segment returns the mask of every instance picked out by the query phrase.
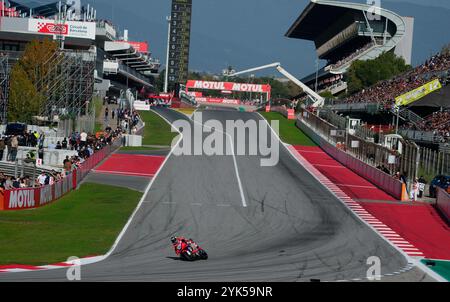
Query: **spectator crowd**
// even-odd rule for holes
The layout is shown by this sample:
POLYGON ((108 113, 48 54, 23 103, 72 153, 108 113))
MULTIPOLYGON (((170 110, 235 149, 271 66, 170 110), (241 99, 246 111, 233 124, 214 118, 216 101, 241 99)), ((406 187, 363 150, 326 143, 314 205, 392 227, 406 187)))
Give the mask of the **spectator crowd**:
MULTIPOLYGON (((69 138, 64 138, 64 140, 56 144, 55 149, 63 149, 77 151, 77 154, 71 157, 67 156, 63 162, 63 169, 59 172, 55 170, 49 171, 43 171, 34 179, 28 175, 23 177, 16 177, 8 176, 3 173, 0 173, 0 191, 24 188, 41 187, 39 186, 51 185, 63 179, 72 172, 80 168, 83 163, 87 160, 95 153, 101 150, 108 145, 111 145, 115 140, 120 139, 123 132, 123 128, 119 127, 115 130, 108 126, 105 131, 97 134, 89 134, 84 131, 80 132, 73 132, 69 138)), ((0 152, 3 145, 0 140, 0 152)))
POLYGON ((390 80, 382 81, 377 84, 351 96, 341 101, 341 103, 378 103, 383 105, 387 108, 392 106, 396 97, 413 90, 425 84, 431 80, 440 77, 442 84, 447 85, 449 74, 438 74, 450 70, 450 52, 443 52, 443 53, 433 56, 423 64, 409 71, 390 80))
POLYGON ((442 142, 450 142, 450 109, 446 109, 441 111, 435 112, 431 115, 425 118, 423 122, 417 123, 419 124, 408 123, 402 126, 402 129, 408 130, 412 130, 428 132, 433 132, 434 137, 440 137, 442 142))

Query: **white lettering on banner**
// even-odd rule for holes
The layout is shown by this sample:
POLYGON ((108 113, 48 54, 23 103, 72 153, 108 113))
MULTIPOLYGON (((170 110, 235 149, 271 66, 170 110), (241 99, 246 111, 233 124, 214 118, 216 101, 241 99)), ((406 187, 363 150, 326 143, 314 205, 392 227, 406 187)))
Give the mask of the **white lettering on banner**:
POLYGON ((10 194, 9 205, 9 209, 15 209, 30 208, 35 206, 34 193, 34 189, 29 189, 31 190, 21 190, 11 191, 10 194))
POLYGON ((223 82, 216 82, 200 81, 196 81, 194 85, 194 88, 201 89, 210 89, 221 90, 225 90, 225 86, 223 82))
POLYGON ((45 186, 40 189, 40 206, 45 205, 53 201, 52 191, 52 187, 50 186, 45 186))
POLYGON ((241 84, 238 83, 234 84, 232 89, 233 91, 248 92, 263 92, 262 86, 261 85, 253 84, 241 84))

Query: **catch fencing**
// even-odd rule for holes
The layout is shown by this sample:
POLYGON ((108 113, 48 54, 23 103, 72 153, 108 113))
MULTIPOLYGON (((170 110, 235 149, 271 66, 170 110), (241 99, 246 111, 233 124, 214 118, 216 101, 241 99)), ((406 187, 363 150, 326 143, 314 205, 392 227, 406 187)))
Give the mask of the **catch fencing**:
POLYGON ((94 168, 112 153, 122 146, 122 140, 120 136, 110 145, 108 145, 94 154, 81 164, 81 166, 67 175, 64 179, 52 185, 48 185, 37 188, 28 188, 9 190, 0 193, 0 210, 22 210, 36 208, 44 206, 56 201, 68 193, 77 189, 80 184, 93 168, 94 168))
POLYGON ((447 222, 450 222, 450 195, 444 190, 440 188, 438 188, 437 199, 437 207, 438 209, 441 213, 447 220, 447 222))
POLYGON ((405 165, 404 160, 400 154, 380 145, 363 140, 344 131, 322 119, 313 113, 304 109, 298 117, 297 126, 315 141, 324 151, 344 165, 357 173, 399 200, 405 199, 404 188, 401 182, 390 175, 375 167, 381 166, 388 167, 395 172, 405 165))

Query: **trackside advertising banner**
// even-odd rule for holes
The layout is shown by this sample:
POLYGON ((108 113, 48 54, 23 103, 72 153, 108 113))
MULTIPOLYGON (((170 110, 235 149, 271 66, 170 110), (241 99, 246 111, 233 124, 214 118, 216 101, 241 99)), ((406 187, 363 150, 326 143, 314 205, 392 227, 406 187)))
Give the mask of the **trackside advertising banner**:
POLYGON ((29 31, 48 35, 60 35, 72 38, 82 38, 86 39, 95 40, 96 32, 96 22, 90 22, 68 21, 63 23, 59 24, 54 20, 44 19, 29 19, 28 28, 29 31))
POLYGON ((186 85, 186 89, 199 89, 210 90, 231 91, 240 92, 271 93, 271 85, 254 84, 244 83, 220 82, 207 81, 193 80, 189 80, 186 85))
POLYGON ((2 191, 0 191, 0 211, 5 210, 23 210, 37 208, 44 206, 56 201, 68 193, 76 189, 81 182, 89 172, 115 150, 119 148, 122 144, 122 139, 120 138, 115 140, 113 144, 106 147, 95 153, 82 164, 79 168, 68 175, 62 180, 54 184, 37 188, 30 188, 2 191))
POLYGON ((442 88, 442 86, 438 78, 416 89, 398 97, 395 99, 397 107, 398 106, 406 106, 415 102, 421 99, 427 95, 442 88))
POLYGON ((53 202, 65 195, 77 187, 76 173, 73 173, 66 176, 66 178, 55 184, 37 188, 10 190, 4 192, 2 203, 0 210, 23 210, 41 207, 53 202))
POLYGON ((203 97, 199 97, 201 98, 196 98, 197 103, 198 102, 205 103, 224 104, 235 105, 240 105, 241 103, 241 101, 236 99, 231 99, 215 98, 203 97))

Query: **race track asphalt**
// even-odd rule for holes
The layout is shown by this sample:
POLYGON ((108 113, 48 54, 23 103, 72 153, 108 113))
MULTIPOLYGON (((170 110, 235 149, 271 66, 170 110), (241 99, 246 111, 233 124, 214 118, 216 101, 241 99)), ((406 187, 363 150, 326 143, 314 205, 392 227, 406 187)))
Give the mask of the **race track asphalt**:
MULTIPOLYGON (((260 167, 261 156, 237 156, 236 161, 244 195, 244 203, 241 196, 233 156, 171 156, 155 180, 129 227, 110 257, 101 262, 81 267, 82 281, 309 281, 315 279, 330 281, 360 279, 365 277, 369 267, 366 263, 370 256, 380 257, 382 275, 398 272, 407 266, 407 259, 359 220, 301 166, 281 144, 279 164, 272 167, 260 167), (168 238, 175 234, 193 238, 209 252, 210 260, 199 262, 182 262, 175 257, 168 238)), ((66 281, 66 270, 53 270, 39 272, 6 274, 0 274, 0 281, 66 281)), ((260 120, 258 114, 233 111, 207 110, 203 112, 203 120, 260 120)), ((390 281, 431 281, 421 270, 416 269, 386 279, 390 281)), ((156 110, 170 121, 188 118, 180 113, 166 109, 156 110)), ((135 187, 142 191, 142 182, 135 187)))

